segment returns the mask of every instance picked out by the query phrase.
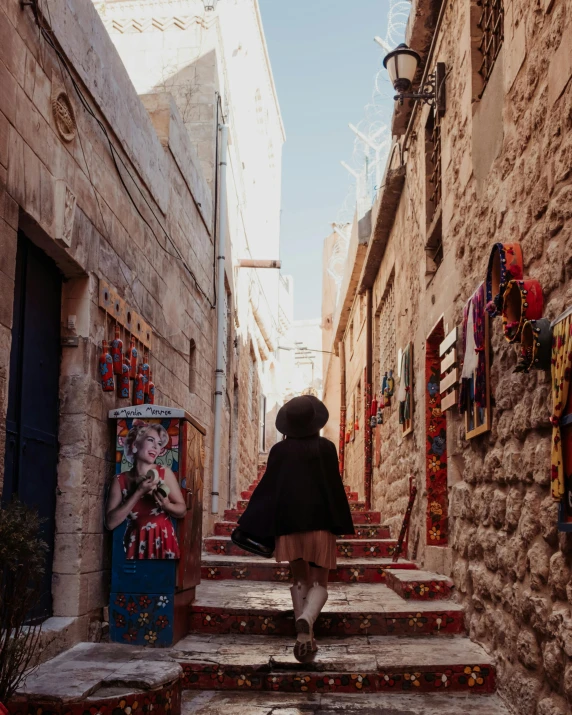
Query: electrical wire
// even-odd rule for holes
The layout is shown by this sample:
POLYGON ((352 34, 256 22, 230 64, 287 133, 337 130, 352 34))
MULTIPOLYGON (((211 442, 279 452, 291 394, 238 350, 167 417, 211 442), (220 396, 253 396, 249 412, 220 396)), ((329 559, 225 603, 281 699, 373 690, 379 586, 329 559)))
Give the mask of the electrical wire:
MULTIPOLYGON (((216 305, 202 288, 195 274, 188 265, 168 232, 158 218, 149 202, 120 155, 115 148, 105 125, 97 116, 87 101, 81 89, 77 83, 68 65, 65 57, 56 44, 54 32, 52 28, 51 14, 48 0, 45 3, 49 19, 49 29, 44 26, 44 19, 40 17, 39 0, 31 0, 31 5, 35 20, 45 41, 51 46, 57 56, 61 71, 65 70, 82 105, 88 114, 95 120, 107 141, 115 168, 124 189, 138 214, 155 238, 160 248, 172 257, 179 260, 193 282, 196 289, 205 299, 213 310, 216 305), (155 220, 176 252, 175 254, 168 250, 167 246, 162 244, 153 228, 136 203, 126 184, 122 173, 117 162, 119 161, 141 196, 155 220)), ((90 182, 97 198, 97 191, 89 175, 90 182)), ((193 200, 196 206, 195 196, 192 196, 193 200)), ((101 213, 101 208, 98 200, 98 205, 101 213)), ((202 214, 199 209, 199 213, 202 219, 202 214)), ((85 162, 85 155, 82 148, 85 162)))

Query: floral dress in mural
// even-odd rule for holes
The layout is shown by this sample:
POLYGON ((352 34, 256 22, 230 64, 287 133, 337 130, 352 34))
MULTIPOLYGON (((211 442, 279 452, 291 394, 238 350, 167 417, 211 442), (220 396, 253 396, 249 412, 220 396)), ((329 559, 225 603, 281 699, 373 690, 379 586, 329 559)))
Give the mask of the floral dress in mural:
MULTIPOLYGON (((124 537, 124 546, 127 559, 180 559, 180 549, 172 520, 169 516, 155 501, 151 494, 144 494, 127 517, 127 525, 124 537)), ((124 472, 117 476, 124 501, 128 497, 130 490, 128 473, 124 472)), ((156 465, 160 479, 164 480, 166 468, 156 465)))

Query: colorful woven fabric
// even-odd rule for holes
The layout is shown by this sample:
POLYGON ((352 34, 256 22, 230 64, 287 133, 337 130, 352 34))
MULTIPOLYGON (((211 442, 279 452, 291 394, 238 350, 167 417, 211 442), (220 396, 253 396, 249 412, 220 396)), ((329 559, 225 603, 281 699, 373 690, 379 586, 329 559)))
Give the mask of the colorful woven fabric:
POLYGON ((554 326, 552 349, 552 380, 553 412, 551 420, 553 428, 552 439, 551 466, 551 489, 553 498, 557 500, 561 499, 565 491, 565 479, 563 461, 560 421, 567 402, 572 371, 572 316, 568 316, 554 326))

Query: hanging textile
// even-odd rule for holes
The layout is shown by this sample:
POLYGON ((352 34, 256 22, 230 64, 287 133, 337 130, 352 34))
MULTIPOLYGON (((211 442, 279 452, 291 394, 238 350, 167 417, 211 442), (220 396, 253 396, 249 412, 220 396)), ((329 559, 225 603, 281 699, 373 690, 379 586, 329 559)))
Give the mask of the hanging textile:
POLYGON ((572 366, 572 316, 568 316, 554 326, 552 349, 552 367, 551 371, 552 379, 553 413, 551 419, 553 428, 552 437, 551 466, 551 491, 554 499, 560 500, 565 491, 565 482, 562 449, 560 419, 566 406, 569 390, 572 366))
POLYGON ((411 419, 411 387, 410 383, 411 375, 411 343, 409 343, 403 351, 402 355, 400 381, 398 393, 399 411, 399 423, 403 424, 411 419))
POLYGON ((461 386, 458 406, 461 413, 467 412, 467 397, 472 393, 470 382, 474 377, 474 401, 479 408, 484 409, 486 405, 486 367, 485 344, 485 285, 481 284, 465 305, 463 313, 463 333, 462 342, 464 359, 461 380, 461 386))

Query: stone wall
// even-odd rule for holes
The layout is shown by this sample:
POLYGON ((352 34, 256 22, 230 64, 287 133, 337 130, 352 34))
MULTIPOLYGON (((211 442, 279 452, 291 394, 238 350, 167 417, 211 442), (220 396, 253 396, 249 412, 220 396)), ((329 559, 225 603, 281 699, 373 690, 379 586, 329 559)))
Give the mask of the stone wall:
MULTIPOLYGON (((441 317, 446 334, 461 323, 463 306, 483 278, 492 243, 520 241, 525 258, 525 275, 539 279, 544 290, 545 316, 552 319, 571 303, 572 197, 572 12, 566 0, 505 0, 504 43, 482 98, 478 99, 482 85, 474 71, 477 3, 444 1, 445 11, 432 62, 443 61, 447 67, 447 111, 442 121, 443 225, 443 259, 436 273, 429 272, 425 254, 426 238, 425 126, 429 109, 418 112, 408 139, 407 177, 399 209, 374 288, 374 313, 391 271, 395 269, 398 348, 411 338, 414 351, 414 434, 401 438, 394 409, 380 433, 381 464, 374 471, 374 506, 394 528, 401 521, 407 498, 407 474, 415 474, 419 491, 412 519, 409 554, 423 566, 453 573, 459 599, 466 607, 469 633, 497 657, 499 687, 520 715, 565 715, 572 705, 572 580, 572 540, 556 531, 557 505, 550 496, 550 377, 548 373, 513 374, 517 352, 503 338, 499 318, 492 323, 492 431, 467 442, 463 421, 455 408, 447 412, 447 429, 450 547, 432 547, 426 536, 425 449, 425 341, 441 317)), ((353 365, 348 353, 348 371, 355 375, 362 365, 353 365)))
POLYGON ((1 459, 3 463, 17 231, 21 230, 55 260, 66 279, 63 290, 62 335, 67 335, 67 315, 76 314, 79 347, 63 347, 60 374, 60 445, 53 589, 54 613, 66 627, 66 638, 88 639, 90 620, 101 621, 109 585, 109 545, 103 530, 104 488, 114 468, 114 453, 107 413, 111 408, 129 403, 112 393, 103 393, 98 379, 97 360, 106 330, 106 315, 98 306, 99 278, 111 283, 132 310, 136 310, 154 328, 152 362, 157 403, 181 407, 195 415, 207 428, 207 473, 211 462, 215 314, 208 301, 213 299, 212 198, 181 118, 169 98, 159 94, 146 108, 138 97, 91 2, 76 0, 72 9, 63 3, 50 3, 50 24, 76 79, 82 86, 88 102, 105 125, 122 163, 123 180, 129 188, 131 201, 114 165, 105 135, 83 108, 49 45, 39 38, 31 9, 13 0, 1 0, 0 7, 0 275, 2 290, 0 377, 1 459), (71 142, 63 142, 57 131, 50 101, 53 82, 64 83, 75 112, 79 132, 71 142), (63 180, 77 199, 71 247, 56 243, 57 180, 63 180), (191 340, 196 344, 196 388, 189 390, 189 356, 191 340), (195 273, 195 281, 174 253, 179 253, 195 273), (78 625, 71 630, 69 618, 78 625), (198 283, 208 299, 197 290, 198 283))

